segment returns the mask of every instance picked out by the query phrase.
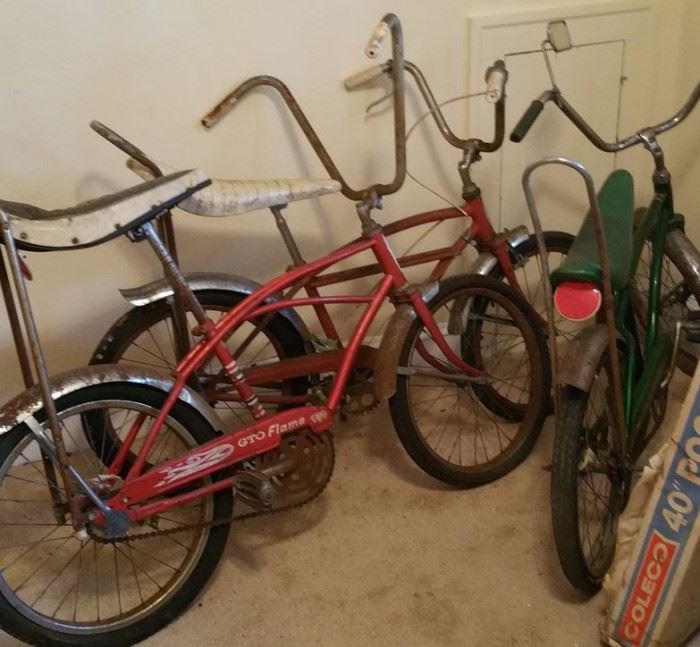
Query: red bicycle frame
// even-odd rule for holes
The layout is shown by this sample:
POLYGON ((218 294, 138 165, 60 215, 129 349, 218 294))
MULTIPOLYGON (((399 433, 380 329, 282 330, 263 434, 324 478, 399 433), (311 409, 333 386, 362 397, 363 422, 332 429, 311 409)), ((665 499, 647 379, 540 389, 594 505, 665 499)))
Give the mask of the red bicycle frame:
MULTIPOLYGON (((463 361, 449 346, 417 288, 410 287, 386 240, 382 229, 377 227, 375 231, 346 245, 322 258, 291 270, 271 281, 233 308, 216 323, 208 320, 200 327, 204 338, 194 346, 174 369, 175 384, 149 430, 118 494, 107 502, 112 509, 125 511, 131 521, 137 521, 200 497, 231 486, 231 479, 224 479, 165 498, 161 498, 203 477, 280 446, 282 434, 305 427, 318 434, 328 430, 367 331, 381 304, 389 296, 394 303, 409 302, 443 355, 456 370, 478 379, 483 373, 463 361), (223 342, 243 322, 272 311, 303 305, 323 305, 337 303, 367 304, 350 335, 348 346, 335 354, 335 373, 326 404, 319 406, 303 406, 266 416, 246 376, 238 369, 236 361, 223 342), (195 370, 214 356, 220 361, 239 396, 253 416, 254 422, 242 429, 231 431, 193 450, 142 473, 146 463, 146 458, 178 397, 195 370), (373 253, 384 276, 372 294, 364 296, 351 295, 298 297, 265 303, 268 297, 319 273, 336 263, 366 251, 373 253)), ((139 415, 126 436, 108 470, 112 475, 119 473, 145 418, 139 415)), ((440 366, 423 347, 418 350, 431 364, 440 366)), ((152 225, 146 225, 146 236, 155 235, 152 225)), ((95 520, 99 524, 103 519, 97 510, 95 520)))

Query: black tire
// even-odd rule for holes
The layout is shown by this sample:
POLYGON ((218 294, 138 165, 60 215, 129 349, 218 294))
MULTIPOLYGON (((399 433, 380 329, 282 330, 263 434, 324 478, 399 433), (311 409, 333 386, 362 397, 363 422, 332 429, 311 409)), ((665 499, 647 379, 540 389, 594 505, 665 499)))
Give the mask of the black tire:
MULTIPOLYGON (((173 569, 171 556, 182 551, 169 539, 162 550, 156 549, 154 536, 119 544, 76 538, 67 512, 62 524, 54 520, 51 500, 36 446, 25 455, 26 448, 37 441, 27 426, 22 423, 0 438, 0 492, 5 492, 1 502, 4 522, 17 521, 11 533, 4 533, 0 543, 14 545, 22 528, 31 534, 34 518, 42 520, 43 527, 52 519, 56 526, 29 551, 9 564, 8 550, 0 550, 2 569, 0 573, 0 627, 21 640, 37 645, 81 645, 95 647, 130 645, 143 640, 180 616, 204 587, 217 566, 227 541, 230 525, 224 521, 230 517, 232 509, 232 493, 230 487, 191 503, 191 508, 172 508, 157 521, 159 529, 181 521, 164 518, 184 514, 186 520, 199 503, 207 522, 223 522, 219 525, 173 534, 182 545, 193 532, 196 545, 184 551, 183 575, 154 576, 164 571, 159 561, 173 569), (30 560, 29 568, 35 570, 28 581, 12 593, 14 569, 18 567, 21 578, 25 574, 18 560, 30 560), (28 588, 27 597, 33 599, 32 578, 43 577, 48 582, 41 598, 30 602, 21 599, 20 593, 28 588), (85 618, 96 607, 98 619, 95 626, 88 626, 85 618), (53 558, 64 566, 58 572, 48 564, 53 558), (32 481, 21 478, 20 471, 32 473, 32 481), (29 497, 21 504, 18 497, 21 490, 29 497), (12 503, 5 498, 9 489, 13 492, 12 503), (163 586, 155 594, 148 593, 155 586, 163 586), (48 617, 58 600, 53 620, 48 617), (20 456, 24 459, 12 466, 12 461, 20 456), (107 589, 107 601, 99 596, 107 589), (134 609, 125 609, 133 599, 134 609), (94 570, 89 564, 94 553, 94 570), (78 551, 68 560, 72 549, 78 551)), ((81 389, 59 399, 56 403, 72 465, 89 477, 89 469, 100 466, 95 455, 73 440, 82 416, 99 411, 101 415, 109 415, 107 407, 156 414, 168 394, 144 386, 122 383, 110 383, 81 389)), ((163 433, 169 433, 166 445, 181 439, 183 447, 200 445, 216 437, 215 432, 202 416, 186 404, 179 402, 172 409, 163 433)), ((137 534, 153 530, 152 526, 136 524, 127 532, 137 534)), ((44 419, 43 410, 34 415, 40 421, 44 419)), ((176 451, 177 441, 169 451, 176 451)), ((217 480, 219 474, 207 478, 217 480)))
MULTIPOLYGON (((687 320, 692 313, 700 310, 700 295, 693 293, 691 281, 687 281, 670 253, 665 252, 662 261, 660 281, 661 286, 660 299, 659 320, 660 330, 674 337, 676 321, 687 320)), ((631 284, 637 320, 642 330, 646 327, 646 317, 648 286, 651 258, 651 243, 647 242, 640 256, 634 278, 631 284)), ((689 377, 693 377, 700 353, 700 345, 689 340, 685 332, 681 332, 681 336, 676 359, 676 366, 689 377)), ((683 236, 682 232, 678 231, 673 234, 683 236)))
MULTIPOLYGON (((147 305, 133 308, 115 322, 99 343, 90 360, 90 364, 112 364, 125 363, 145 366, 169 372, 176 363, 171 330, 171 306, 164 298, 147 305), (158 327, 162 331, 157 339, 152 332, 158 327), (146 340, 139 344, 137 340, 146 340)), ((289 320, 277 313, 262 328, 260 333, 269 343, 268 348, 281 359, 305 355, 307 351, 305 341, 289 320)), ((205 311, 225 313, 246 298, 247 294, 221 290, 201 290, 194 293, 205 311)), ((250 419, 242 404, 236 407, 209 397, 210 404, 224 417, 228 414, 232 424, 248 423, 250 419)), ((283 386, 284 392, 289 395, 303 395, 308 391, 309 381, 305 376, 284 381, 283 386)), ((239 362, 245 366, 246 355, 239 362)), ((192 316, 188 314, 188 320, 194 325, 192 316)))
MULTIPOLYGON (((533 288, 533 282, 542 276, 539 249, 536 235, 532 234, 512 250, 511 259, 516 267, 515 271, 524 296, 533 308, 545 318, 546 312, 543 307, 544 302, 539 302, 544 296, 540 281, 533 288), (530 260, 536 260, 535 266, 531 264, 530 260)), ((544 231, 544 238, 545 247, 549 254, 554 256, 548 259, 551 271, 557 268, 562 258, 567 255, 576 236, 565 232, 555 231, 544 231)), ((500 280, 505 280, 503 267, 497 262, 487 275, 500 280)))
POLYGON ((626 500, 626 470, 612 451, 610 435, 611 428, 606 411, 611 411, 610 391, 607 387, 607 354, 601 360, 590 394, 569 385, 563 389, 561 410, 555 433, 551 479, 551 507, 554 538, 560 563, 568 581, 581 592, 591 595, 599 590, 604 576, 611 565, 615 550, 617 523, 626 500))
MULTIPOLYGON (((542 267, 539 258, 539 249, 536 236, 532 234, 512 251, 512 260, 516 268, 515 272, 523 295, 541 318, 541 322, 546 322, 547 315, 544 303, 545 296, 541 281, 542 267)), ((489 385, 485 384, 472 387, 482 403, 491 411, 507 420, 516 421, 523 420, 524 408, 521 403, 511 401, 489 385)), ((574 238, 571 234, 555 231, 545 231, 544 236, 545 247, 549 254, 550 270, 556 269, 562 258, 567 255, 574 238)), ((469 320, 466 338, 470 342, 463 344, 462 355, 468 363, 475 366, 481 366, 483 362, 480 345, 482 320, 477 317, 469 320)), ((506 280, 501 264, 496 263, 487 276, 500 280, 506 280)), ((476 300, 471 307, 477 313, 484 307, 485 302, 476 300)), ((562 330, 563 326, 559 320, 556 323, 558 330, 562 330)), ((548 362, 545 370, 550 371, 548 362)))
MULTIPOLYGON (((545 338, 525 300, 510 287, 494 278, 473 275, 452 277, 443 281, 437 294, 427 304, 439 324, 449 317, 450 305, 458 313, 468 300, 483 299, 486 307, 493 307, 498 323, 494 324, 495 338, 504 333, 519 340, 513 345, 499 347, 503 354, 480 366, 494 382, 498 379, 509 389, 513 388, 515 378, 499 378, 499 372, 515 365, 515 377, 520 376, 521 366, 526 366, 525 378, 518 378, 523 397, 523 415, 518 422, 506 421, 482 406, 472 383, 456 383, 440 377, 435 371, 410 374, 408 370, 419 370, 426 362, 419 357, 426 342, 430 343, 421 321, 417 319, 410 328, 401 350, 396 393, 390 400, 390 410, 399 439, 410 456, 422 470, 443 482, 460 487, 471 487, 488 483, 508 473, 527 457, 541 431, 550 387, 545 338), (440 446, 448 430, 454 438, 449 454, 441 455, 440 446), (434 424, 442 428, 436 446, 429 442, 434 431, 427 431, 436 413, 437 417, 434 424), (451 408, 445 401, 445 384, 454 387, 455 401, 451 408), (473 459, 466 464, 463 459, 466 443, 474 446, 473 459), (416 389, 422 395, 438 393, 433 400, 415 401, 416 389), (432 402, 423 416, 420 408, 427 402, 432 402), (459 451, 457 458, 453 459, 455 448, 459 451)), ((465 327, 460 315, 460 327, 448 333, 448 337, 458 335, 457 344, 463 344, 465 327)))

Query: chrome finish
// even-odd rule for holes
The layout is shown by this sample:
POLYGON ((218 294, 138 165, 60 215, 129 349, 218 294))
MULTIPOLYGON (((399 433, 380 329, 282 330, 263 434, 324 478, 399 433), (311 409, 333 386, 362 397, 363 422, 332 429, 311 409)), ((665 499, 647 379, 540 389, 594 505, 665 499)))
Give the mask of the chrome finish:
POLYGON ((478 377, 459 374, 451 374, 447 372, 429 368, 405 367, 398 366, 397 369, 397 374, 402 375, 415 375, 433 377, 437 377, 447 382, 466 383, 487 384, 488 380, 482 377, 478 377))
POLYGON ((600 358, 608 346, 607 330, 604 324, 595 324, 582 329, 570 344, 566 354, 564 365, 560 373, 560 385, 573 386, 583 391, 588 391, 593 381, 600 358))
POLYGON ((675 372, 678 352, 680 346, 680 342, 683 325, 681 321, 676 321, 674 332, 674 337, 669 367, 667 374, 661 381, 658 388, 661 391, 665 390, 668 386, 675 372))
POLYGON ((288 87, 277 78, 267 75, 256 76, 248 79, 235 88, 208 113, 201 120, 205 128, 211 128, 223 118, 238 102, 240 98, 255 87, 266 85, 277 90, 287 105, 330 177, 340 183, 342 194, 349 199, 362 202, 374 194, 380 197, 396 192, 403 184, 406 173, 405 91, 404 72, 403 38, 401 25, 397 15, 388 12, 381 20, 390 30, 392 41, 392 57, 389 62, 394 110, 395 177, 390 184, 376 184, 363 189, 353 189, 345 180, 325 148, 288 87))
POLYGON ((161 263, 168 279, 172 285, 176 299, 181 299, 183 305, 192 312, 198 324, 203 325, 207 320, 206 313, 189 286, 183 274, 175 262, 172 256, 163 242, 158 235, 151 221, 142 225, 141 229, 161 263))
MULTIPOLYGON (((80 488, 105 515, 110 514, 113 510, 100 498, 87 481, 72 465, 68 464, 67 471, 78 484, 80 488)), ((49 438, 46 436, 43 425, 33 416, 30 416, 23 421, 29 428, 37 439, 41 447, 42 451, 46 451, 55 461, 58 460, 56 448, 49 438)))
MULTIPOLYGON (((404 66, 407 72, 412 75, 429 109, 438 128, 443 136, 451 145, 464 151, 474 147, 475 152, 491 152, 497 150, 502 145, 505 129, 505 87, 503 97, 495 105, 495 117, 494 140, 488 143, 476 138, 462 139, 455 135, 447 123, 422 72, 416 65, 409 61, 405 61, 404 66)), ((494 65, 505 70, 505 63, 499 59, 494 65)))
MULTIPOLYGON (((528 207, 537 236, 537 242, 545 276, 549 278, 550 272, 541 223, 530 184, 530 176, 534 170, 544 165, 555 164, 566 166, 576 171, 584 180, 592 218, 601 269, 601 284, 607 336, 607 343, 610 359, 612 388, 617 430, 613 437, 615 448, 619 455, 626 456, 626 437, 621 373, 619 363, 611 360, 617 356, 617 334, 614 318, 614 297, 611 282, 605 235, 593 179, 585 167, 576 161, 561 157, 548 157, 527 166, 523 174, 522 183, 528 207)), ((552 368, 552 376, 555 387, 554 405, 556 414, 560 413, 558 363, 552 292, 550 281, 544 280, 550 347, 550 360, 552 368)))
MULTIPOLYGON (((85 367, 65 372, 53 377, 50 384, 50 396, 53 401, 80 389, 112 382, 125 382, 150 387, 168 393, 173 389, 175 381, 172 377, 141 367, 130 367, 126 365, 115 365, 106 364, 85 367)), ((39 387, 35 386, 16 397, 0 409, 0 435, 6 433, 32 416, 44 406, 39 387)), ((223 425, 214 410, 201 395, 186 386, 179 394, 178 399, 197 410, 216 431, 223 431, 223 425)))
MULTIPOLYGON (((486 277, 499 262, 494 255, 488 252, 484 252, 479 255, 470 266, 466 273, 471 274, 478 274, 486 277)), ((528 240, 530 235, 526 225, 521 225, 507 232, 506 240, 508 244, 515 253, 517 253, 517 248, 528 240)))
MULTIPOLYGON (((261 287, 261 284, 241 276, 222 273, 188 273, 184 275, 190 289, 194 291, 207 290, 218 290, 247 295, 251 294, 261 287)), ((164 299, 173 297, 174 291, 167 279, 159 279, 135 288, 121 289, 120 293, 132 305, 140 307, 164 299)), ((294 327, 305 341, 311 340, 311 334, 306 325, 296 311, 290 308, 279 310, 279 314, 286 318, 294 327)), ((273 302, 279 300, 280 296, 270 296, 266 302, 273 302)))
MULTIPOLYGON (((29 346, 39 386, 31 387, 39 393, 45 410, 58 465, 58 473, 71 509, 71 515, 75 529, 79 529, 76 524, 77 514, 77 502, 74 496, 73 482, 68 477, 69 462, 63 439, 55 405, 51 391, 47 366, 40 343, 38 334, 23 276, 11 226, 8 215, 0 208, 0 219, 3 242, 6 248, 15 289, 18 299, 29 346)), ((46 471, 47 484, 54 480, 53 467, 46 471)), ((43 456, 45 466, 47 462, 43 456)))

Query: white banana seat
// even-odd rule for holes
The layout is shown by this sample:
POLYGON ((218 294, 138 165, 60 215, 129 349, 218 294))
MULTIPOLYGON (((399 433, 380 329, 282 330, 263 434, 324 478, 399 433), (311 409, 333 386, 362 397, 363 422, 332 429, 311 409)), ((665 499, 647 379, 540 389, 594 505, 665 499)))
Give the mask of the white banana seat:
POLYGON ((105 242, 150 220, 185 200, 210 183, 206 175, 200 170, 186 170, 162 177, 113 194, 103 196, 66 209, 48 210, 28 204, 0 200, 0 208, 8 217, 18 248, 39 251, 87 247, 105 242))
MULTIPOLYGON (((292 202, 339 192, 341 188, 340 183, 331 179, 281 179, 259 180, 228 180, 214 179, 208 187, 194 194, 180 204, 179 208, 197 215, 217 217, 242 214, 251 211, 285 205, 292 202)), ((139 176, 148 180, 154 177, 153 172, 136 160, 128 159, 127 166, 139 176)), ((166 164, 156 163, 164 173, 170 173, 176 170, 166 164)))

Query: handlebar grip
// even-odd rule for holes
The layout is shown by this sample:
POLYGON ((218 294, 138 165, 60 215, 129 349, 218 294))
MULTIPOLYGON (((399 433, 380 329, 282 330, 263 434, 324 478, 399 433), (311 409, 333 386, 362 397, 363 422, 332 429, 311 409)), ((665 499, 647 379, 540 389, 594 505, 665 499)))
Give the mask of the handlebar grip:
POLYGON ((486 100, 490 103, 497 103, 503 96, 505 85, 507 78, 507 73, 504 65, 500 61, 495 65, 491 66, 487 71, 486 78, 486 100))
POLYGON ((345 79, 344 85, 347 90, 350 90, 370 81, 380 76, 384 73, 384 65, 379 64, 365 69, 350 76, 345 79))
POLYGON ((382 20, 377 26, 369 40, 365 50, 366 57, 374 59, 378 57, 381 52, 383 41, 389 32, 389 26, 382 20))
POLYGON ((544 108, 543 102, 539 100, 534 100, 521 118, 511 133, 510 138, 511 142, 519 143, 524 138, 535 121, 544 108))

